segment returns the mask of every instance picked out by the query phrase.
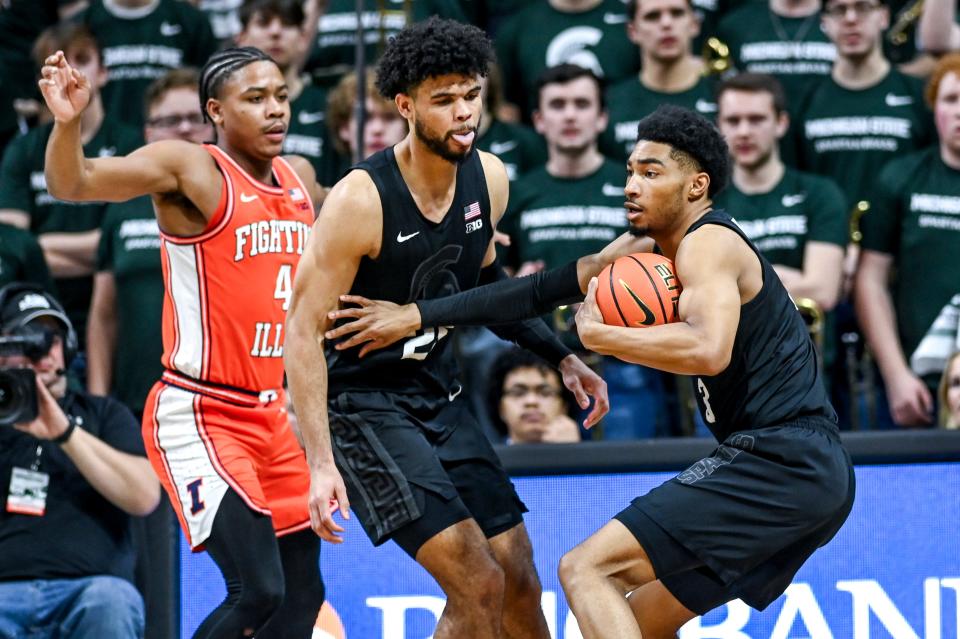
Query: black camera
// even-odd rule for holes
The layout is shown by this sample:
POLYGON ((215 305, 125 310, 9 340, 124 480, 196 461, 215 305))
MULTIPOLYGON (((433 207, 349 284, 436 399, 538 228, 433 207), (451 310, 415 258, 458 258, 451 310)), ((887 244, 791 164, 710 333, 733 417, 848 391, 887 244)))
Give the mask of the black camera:
MULTIPOLYGON (((0 426, 6 426, 33 421, 38 415, 38 401, 35 372, 30 368, 0 368, 0 426)), ((5 357, 23 355, 34 361, 38 361, 48 353, 53 343, 54 333, 47 329, 34 329, 28 326, 11 335, 0 337, 0 355, 5 357)))

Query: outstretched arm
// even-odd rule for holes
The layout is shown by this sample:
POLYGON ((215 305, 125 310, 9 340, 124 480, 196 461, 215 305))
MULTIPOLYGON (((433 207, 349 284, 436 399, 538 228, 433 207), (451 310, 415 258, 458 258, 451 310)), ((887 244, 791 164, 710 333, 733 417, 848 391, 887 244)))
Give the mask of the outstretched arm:
POLYGON ((311 482, 309 505, 312 529, 325 540, 337 543, 343 540, 337 534, 344 529, 334 521, 331 500, 336 500, 344 517, 349 517, 349 504, 344 483, 335 465, 329 432, 327 367, 323 347, 323 332, 329 325, 327 314, 338 305, 338 297, 350 289, 363 255, 375 255, 379 250, 382 221, 379 199, 374 185, 366 172, 355 171, 342 180, 332 191, 315 223, 305 252, 298 265, 291 302, 286 321, 285 368, 310 471, 311 482), (344 234, 339 231, 350 227, 354 232, 344 234))
POLYGON ((739 281, 747 278, 750 269, 754 267, 758 283, 762 283, 760 264, 755 255, 733 231, 715 226, 706 226, 687 236, 682 242, 675 261, 678 279, 684 284, 679 303, 680 321, 644 329, 604 325, 595 298, 597 282, 591 281, 587 296, 577 315, 578 332, 584 346, 596 352, 657 369, 679 374, 712 376, 721 372, 729 365, 740 315, 741 295, 739 281))
POLYGON ((45 60, 39 85, 44 98, 56 120, 45 153, 45 174, 49 193, 59 199, 73 201, 125 201, 141 195, 181 191, 208 217, 216 208, 220 196, 219 177, 212 159, 199 145, 177 140, 159 142, 143 147, 124 157, 88 159, 84 157, 81 142, 80 116, 90 100, 90 84, 86 77, 67 63, 60 50, 45 60))

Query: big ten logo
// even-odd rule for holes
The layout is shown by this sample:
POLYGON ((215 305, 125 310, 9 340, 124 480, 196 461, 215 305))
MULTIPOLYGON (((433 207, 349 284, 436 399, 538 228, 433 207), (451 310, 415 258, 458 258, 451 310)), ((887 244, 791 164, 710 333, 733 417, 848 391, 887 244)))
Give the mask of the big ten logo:
POLYGON ((316 621, 311 639, 346 639, 346 633, 342 622, 338 614, 328 600, 322 606, 316 621))
POLYGON ((679 317, 678 308, 679 296, 682 291, 680 283, 669 264, 660 263, 654 266, 655 270, 663 282, 666 290, 670 292, 670 299, 673 309, 672 317, 679 317))

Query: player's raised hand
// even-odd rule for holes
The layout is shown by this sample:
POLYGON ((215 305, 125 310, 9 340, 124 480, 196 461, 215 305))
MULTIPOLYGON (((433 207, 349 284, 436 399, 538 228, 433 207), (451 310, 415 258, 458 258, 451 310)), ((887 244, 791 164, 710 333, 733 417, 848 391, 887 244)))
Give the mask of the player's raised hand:
POLYGON ((344 350, 363 344, 358 357, 364 357, 368 352, 386 347, 405 337, 414 335, 420 326, 420 317, 419 310, 415 304, 399 305, 388 301, 370 300, 362 296, 342 295, 340 301, 353 306, 328 313, 328 318, 334 322, 343 319, 354 319, 328 331, 324 335, 327 340, 336 339, 352 333, 352 336, 336 345, 336 350, 344 350))
POLYGON ((91 86, 89 81, 83 73, 70 66, 62 51, 58 51, 45 59, 41 72, 41 78, 38 84, 45 101, 56 121, 61 122, 68 122, 78 117, 89 103, 91 94, 91 86))
POLYGON ((333 543, 342 543, 343 539, 338 533, 342 533, 345 529, 335 522, 333 515, 338 509, 345 520, 350 518, 348 498, 345 485, 339 472, 332 463, 320 468, 311 469, 311 477, 309 501, 308 505, 311 525, 314 532, 324 540, 333 543))
POLYGON ((594 399, 593 408, 584 420, 583 426, 588 429, 595 425, 609 410, 609 400, 606 382, 587 366, 584 362, 574 355, 569 355, 561 361, 558 368, 563 382, 567 389, 573 393, 580 408, 585 410, 590 404, 590 396, 594 399))

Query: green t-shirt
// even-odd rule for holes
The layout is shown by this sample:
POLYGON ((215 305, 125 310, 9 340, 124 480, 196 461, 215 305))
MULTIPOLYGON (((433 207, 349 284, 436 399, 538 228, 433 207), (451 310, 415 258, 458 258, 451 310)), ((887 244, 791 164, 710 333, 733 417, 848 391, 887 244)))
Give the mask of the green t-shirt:
POLYGON ((202 67, 218 47, 206 15, 187 2, 180 0, 156 0, 155 4, 136 9, 121 8, 104 0, 93 0, 92 4, 77 17, 89 27, 98 42, 103 56, 103 63, 108 72, 108 81, 101 91, 106 111, 111 118, 141 128, 144 122, 143 95, 150 83, 170 70, 187 66, 202 67))
MULTIPOLYGON (((14 209, 26 212, 30 217, 30 230, 35 236, 47 233, 80 233, 100 228, 105 208, 105 203, 73 203, 56 200, 47 192, 44 171, 45 150, 53 125, 46 123, 15 139, 7 148, 0 166, 0 209, 14 209)), ((127 155, 141 144, 140 132, 121 123, 111 123, 107 120, 83 149, 84 155, 91 158, 127 155)), ((85 339, 85 328, 92 290, 92 276, 71 278, 57 278, 55 282, 61 301, 82 343, 85 339)))
POLYGON ((580 178, 559 178, 550 175, 544 166, 521 177, 511 190, 511 201, 499 228, 511 236, 511 245, 507 251, 506 263, 515 267, 527 261, 543 260, 547 269, 557 267, 582 256, 596 252, 628 229, 624 206, 624 168, 619 164, 606 159, 594 173, 580 178))
POLYGON ((921 81, 891 69, 890 73, 875 86, 861 90, 850 90, 839 86, 829 77, 819 82, 804 101, 800 111, 804 115, 797 128, 800 168, 833 178, 846 193, 848 208, 860 200, 873 200, 880 172, 888 161, 924 147, 933 141, 932 118, 923 101, 921 81))
POLYGON ((767 3, 750 3, 742 6, 722 19, 718 27, 718 37, 730 47, 732 61, 737 68, 743 71, 773 75, 781 82, 787 95, 787 105, 796 105, 813 81, 829 76, 836 56, 836 48, 822 30, 820 12, 804 17, 785 17, 774 14, 767 3))
POLYGON ((564 13, 552 8, 546 0, 531 5, 504 21, 495 39, 497 58, 504 80, 504 94, 507 100, 519 106, 525 118, 529 118, 537 103, 536 81, 545 69, 563 63, 573 63, 592 70, 610 84, 632 75, 638 71, 640 64, 639 50, 626 36, 627 15, 622 0, 604 0, 594 8, 580 13, 564 13))
MULTIPOLYGON (((822 242, 845 247, 848 240, 848 213, 844 194, 832 180, 812 174, 800 172, 788 167, 779 183, 768 193, 744 194, 732 182, 715 200, 715 205, 727 211, 770 263, 797 269, 803 269, 804 253, 808 241, 822 242)), ((824 364, 829 368, 835 358, 834 318, 832 313, 827 313, 822 333, 823 355, 824 364)))
POLYGON ((35 237, 29 232, 7 224, 0 223, 0 287, 4 286, 13 282, 29 282, 40 286, 51 293, 56 292, 41 248, 35 237))
POLYGON ((243 0, 200 0, 196 7, 206 15, 215 38, 219 41, 224 42, 225 46, 242 31, 242 25, 239 15, 239 10, 243 4, 243 0))
MULTIPOLYGON (((960 289, 960 171, 949 167, 942 161, 937 146, 889 162, 876 185, 875 205, 861 220, 862 248, 893 256, 896 276, 892 285, 896 311, 898 330, 904 355, 908 360, 940 311, 960 289)), ((935 386, 937 380, 925 380, 935 386)))
POLYGON ((626 161, 637 142, 637 129, 640 119, 652 112, 661 104, 671 104, 694 110, 712 121, 716 118, 717 105, 714 98, 713 81, 709 78, 703 77, 691 88, 685 91, 674 93, 665 93, 650 89, 641 84, 638 77, 632 77, 607 88, 606 100, 609 117, 609 124, 600 139, 600 148, 610 159, 626 161))
MULTIPOLYGON (((357 21, 356 0, 328 0, 326 9, 319 21, 317 36, 305 67, 310 72, 317 83, 323 86, 333 86, 342 75, 354 69, 357 21)), ((396 35, 411 21, 422 20, 434 15, 467 23, 468 19, 458 0, 412 0, 410 20, 405 10, 408 0, 364 0, 364 10, 361 21, 364 28, 366 63, 372 66, 382 53, 390 38, 396 35)))
POLYGON ((509 180, 513 182, 522 175, 537 167, 544 165, 547 159, 546 144, 542 137, 530 128, 520 124, 508 123, 494 119, 488 129, 477 141, 477 148, 497 156, 504 164, 509 180))
POLYGON ((111 394, 139 415, 151 386, 159 379, 163 369, 160 362, 162 353, 162 314, 164 290, 161 264, 159 231, 150 197, 144 196, 132 200, 108 205, 104 219, 97 257, 97 271, 111 271, 115 279, 117 335, 114 357, 111 394))
POLYGON ((332 144, 325 120, 328 90, 307 83, 299 96, 291 104, 291 118, 283 146, 284 153, 300 155, 307 159, 315 169, 318 183, 329 186, 339 178, 339 162, 332 144))
POLYGON ((848 241, 848 214, 844 194, 833 181, 818 175, 804 173, 788 167, 779 183, 767 193, 744 194, 731 182, 715 200, 715 206, 726 210, 737 222, 744 232, 770 262, 797 269, 802 269, 805 246, 808 241, 823 242, 845 247, 848 241))

